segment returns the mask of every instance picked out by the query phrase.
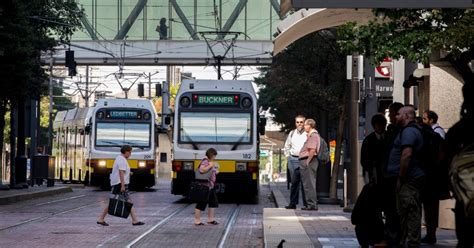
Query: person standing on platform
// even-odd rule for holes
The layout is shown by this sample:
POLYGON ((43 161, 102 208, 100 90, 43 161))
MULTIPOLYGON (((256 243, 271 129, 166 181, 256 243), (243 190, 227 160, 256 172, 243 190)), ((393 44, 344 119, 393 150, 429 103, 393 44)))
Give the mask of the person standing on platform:
MULTIPOLYGON (((439 218, 439 205, 441 186, 444 186, 442 182, 442 178, 439 172, 436 170, 439 166, 439 160, 435 161, 431 161, 434 163, 426 165, 428 166, 434 168, 426 173, 426 180, 425 189, 423 192, 422 196, 424 215, 426 227, 426 236, 421 239, 421 243, 434 244, 437 242, 436 235, 436 230, 438 226, 439 218)), ((431 128, 435 135, 439 134, 438 140, 442 141, 445 137, 445 130, 437 123, 438 119, 438 115, 434 111, 428 110, 423 113, 422 121, 423 119, 423 125, 426 125, 426 128, 431 128)), ((446 169, 446 174, 448 173, 446 169)))
POLYGON ((288 162, 288 167, 290 174, 291 183, 290 196, 290 201, 289 205, 284 208, 289 209, 295 209, 298 204, 299 198, 299 192, 301 187, 303 203, 306 208, 306 201, 303 187, 300 186, 301 182, 300 166, 299 157, 299 153, 305 142, 307 138, 307 135, 304 129, 305 116, 299 115, 295 117, 296 129, 292 130, 289 134, 286 140, 284 148, 284 152, 288 162))
POLYGON ((361 163, 363 170, 364 179, 367 177, 366 183, 372 183, 378 186, 382 184, 383 178, 383 169, 385 165, 386 161, 387 146, 387 142, 385 134, 387 122, 386 118, 381 114, 375 114, 371 120, 372 127, 374 128, 374 131, 367 136, 364 140, 362 144, 361 153, 361 163))
POLYGON ((420 194, 425 182, 425 174, 422 168, 421 152, 423 145, 423 137, 419 127, 415 121, 415 109, 411 106, 405 106, 398 111, 397 118, 397 124, 401 129, 394 141, 390 154, 387 168, 389 176, 397 177, 396 196, 396 205, 400 220, 400 228, 401 232, 399 245, 405 248, 405 241, 409 247, 419 247, 421 234, 421 201, 420 194))
POLYGON ((319 152, 320 144, 320 137, 316 129, 316 124, 315 120, 311 119, 307 119, 304 124, 304 128, 307 134, 307 139, 304 144, 299 154, 300 168, 301 175, 305 196, 307 202, 307 206, 302 208, 302 210, 318 210, 316 188, 316 183, 317 171, 319 163, 317 156, 319 152))
POLYGON ((387 145, 387 151, 385 154, 386 160, 384 168, 384 179, 383 192, 384 190, 383 198, 384 196, 383 205, 383 211, 386 219, 385 224, 385 239, 389 247, 398 247, 400 236, 400 221, 396 206, 396 187, 398 179, 398 175, 392 176, 387 173, 387 166, 390 152, 392 148, 394 141, 398 134, 400 129, 396 126, 397 120, 397 116, 398 112, 404 105, 399 102, 393 102, 389 107, 389 119, 390 123, 387 127, 386 135, 387 145))

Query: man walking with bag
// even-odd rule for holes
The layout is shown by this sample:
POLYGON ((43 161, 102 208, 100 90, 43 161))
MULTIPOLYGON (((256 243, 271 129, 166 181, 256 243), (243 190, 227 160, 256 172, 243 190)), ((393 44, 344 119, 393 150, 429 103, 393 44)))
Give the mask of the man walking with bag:
POLYGON ((287 158, 291 181, 290 200, 290 204, 284 208, 289 209, 296 209, 299 199, 299 192, 301 188, 303 203, 305 207, 307 205, 303 188, 304 187, 300 187, 301 181, 299 154, 307 138, 307 135, 304 129, 304 125, 305 117, 301 115, 295 116, 296 129, 292 130, 289 134, 286 140, 284 148, 284 152, 287 158))
MULTIPOLYGON (((131 204, 132 202, 129 197, 128 191, 128 187, 130 180, 130 168, 127 160, 130 156, 132 151, 132 147, 128 145, 121 146, 121 155, 117 156, 114 162, 112 172, 110 175, 110 180, 112 188, 112 193, 116 198, 118 194, 131 204)), ((108 213, 108 205, 103 211, 97 222, 97 224, 104 226, 110 225, 104 221, 105 217, 108 213)), ((133 206, 130 212, 132 219, 132 225, 136 226, 145 224, 137 219, 133 206)))
POLYGON ((317 156, 319 152, 320 144, 320 137, 318 133, 315 128, 316 124, 315 120, 311 119, 307 119, 304 124, 304 128, 307 134, 307 139, 304 144, 299 154, 300 168, 303 186, 307 203, 306 207, 302 208, 302 210, 318 210, 316 190, 316 182, 317 170, 319 163, 317 156))

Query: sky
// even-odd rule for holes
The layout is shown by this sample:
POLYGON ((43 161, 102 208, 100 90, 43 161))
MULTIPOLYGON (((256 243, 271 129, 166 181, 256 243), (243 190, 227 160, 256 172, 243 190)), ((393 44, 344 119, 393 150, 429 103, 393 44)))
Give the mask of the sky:
MULTIPOLYGON (((122 91, 114 73, 120 72, 118 66, 91 66, 89 69, 89 83, 89 89, 96 89, 98 91, 107 91, 109 95, 114 95, 122 91)), ((137 76, 143 73, 147 75, 151 74, 151 79, 152 83, 162 82, 166 80, 166 67, 162 66, 125 66, 123 69, 124 77, 120 81, 123 87, 128 88, 135 82, 131 89, 136 89, 136 84, 141 83, 148 82, 148 78, 144 76, 137 76)), ((217 74, 216 69, 212 66, 203 67, 201 66, 176 66, 181 72, 190 73, 197 79, 217 79, 217 74)), ((67 88, 66 92, 70 94, 78 94, 78 87, 85 89, 86 75, 86 67, 77 67, 78 74, 76 77, 64 79, 63 85, 67 88)), ((260 74, 256 66, 242 66, 238 73, 239 77, 236 79, 243 80, 252 80, 260 74)), ((229 80, 233 79, 234 71, 234 67, 222 67, 222 75, 224 79, 229 80)), ((256 91, 258 91, 255 85, 256 91)))

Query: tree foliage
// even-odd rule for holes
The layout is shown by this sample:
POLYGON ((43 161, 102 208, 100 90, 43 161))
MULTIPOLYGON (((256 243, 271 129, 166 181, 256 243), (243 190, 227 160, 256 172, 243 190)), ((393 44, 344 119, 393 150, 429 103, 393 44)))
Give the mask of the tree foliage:
POLYGON ((453 60, 467 65, 466 61, 470 60, 459 61, 464 60, 463 56, 469 54, 470 59, 473 59, 474 39, 474 11, 469 9, 383 9, 374 10, 374 14, 384 13, 384 18, 378 18, 374 16, 374 20, 365 25, 360 26, 353 23, 349 23, 338 28, 339 44, 345 53, 359 52, 372 60, 373 64, 377 64, 385 58, 390 57, 396 59, 403 57, 414 62, 427 63, 432 53, 442 50, 450 54, 453 60))
POLYGON ((337 49, 336 38, 333 32, 326 30, 317 33, 313 33, 297 41, 289 47, 281 54, 275 57, 274 61, 270 67, 260 68, 262 75, 254 80, 260 88, 259 93, 259 104, 265 109, 270 108, 270 112, 275 116, 274 121, 284 125, 284 129, 287 131, 294 128, 294 117, 298 114, 302 114, 310 118, 319 119, 322 110, 330 113, 330 117, 336 117, 340 111, 340 100, 343 94, 343 85, 345 81, 345 56, 337 49))
MULTIPOLYGON (((0 56, 0 83, 2 87, 0 94, 0 113, 6 114, 8 110, 14 109, 19 102, 24 102, 28 99, 40 99, 41 95, 46 93, 45 79, 48 77, 42 67, 41 54, 61 43, 67 42, 74 31, 80 27, 80 19, 82 11, 74 0, 2 0, 0 4, 2 9, 0 21, 0 56)), ((0 120, 0 130, 5 128, 5 115, 1 115, 0 120)), ((3 131, 1 135, 0 140, 3 140, 3 131)))

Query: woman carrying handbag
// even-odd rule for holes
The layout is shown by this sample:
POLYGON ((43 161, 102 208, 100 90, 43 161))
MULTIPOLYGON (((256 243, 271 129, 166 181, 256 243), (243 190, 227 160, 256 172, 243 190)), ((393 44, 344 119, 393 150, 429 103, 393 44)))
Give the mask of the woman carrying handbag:
POLYGON ((195 209, 195 219, 194 224, 197 226, 204 225, 201 221, 201 212, 205 210, 206 206, 209 206, 208 213, 208 218, 207 223, 213 225, 219 224, 215 219, 215 210, 218 206, 218 202, 216 194, 214 187, 215 186, 217 170, 216 165, 214 161, 217 155, 217 151, 213 148, 209 148, 206 152, 206 157, 201 162, 196 172, 196 181, 201 184, 208 186, 210 190, 209 192, 209 196, 207 201, 197 202, 195 209))

